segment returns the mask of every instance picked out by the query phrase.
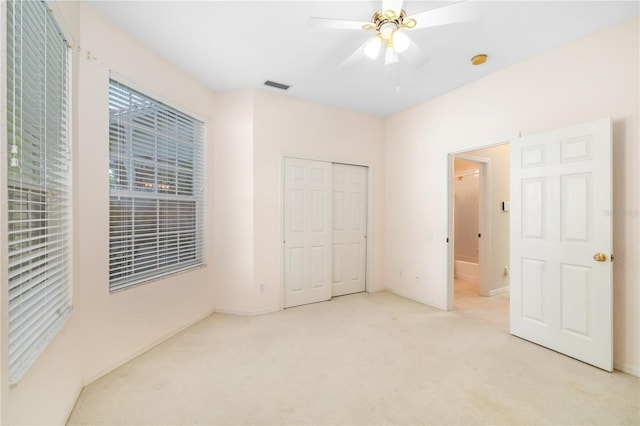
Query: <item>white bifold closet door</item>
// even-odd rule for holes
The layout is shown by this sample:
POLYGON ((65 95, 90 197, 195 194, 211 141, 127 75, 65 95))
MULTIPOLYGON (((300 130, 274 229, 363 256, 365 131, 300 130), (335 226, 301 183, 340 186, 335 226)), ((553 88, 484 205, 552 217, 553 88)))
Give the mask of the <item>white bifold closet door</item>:
POLYGON ((293 158, 285 158, 284 179, 284 308, 327 300, 331 299, 331 210, 332 164, 327 162, 306 160, 293 158))
POLYGON ((366 285, 366 252, 367 206, 367 167, 339 164, 333 164, 333 176, 332 267, 332 296, 336 296, 365 291, 366 285))
POLYGON ((328 300, 333 296, 365 291, 366 285, 367 168, 326 162, 285 157, 284 172, 284 308, 328 300))

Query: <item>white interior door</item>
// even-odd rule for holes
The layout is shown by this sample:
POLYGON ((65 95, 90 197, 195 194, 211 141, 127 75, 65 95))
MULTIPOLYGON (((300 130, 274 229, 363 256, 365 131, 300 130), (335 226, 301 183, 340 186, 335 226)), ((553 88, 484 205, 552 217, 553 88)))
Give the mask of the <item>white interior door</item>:
POLYGON ((285 158, 284 201, 284 290, 284 307, 290 307, 327 300, 331 299, 331 192, 332 172, 331 163, 290 158, 285 158))
POLYGON ((510 317, 511 333, 518 336, 609 371, 612 371, 612 268, 610 257, 612 252, 611 189, 611 121, 605 119, 520 139, 511 145, 511 266, 510 317), (597 260, 599 252, 605 257, 597 260))
POLYGON ((365 291, 366 287, 366 252, 367 206, 367 167, 339 164, 333 164, 333 186, 332 279, 332 295, 336 296, 365 291))

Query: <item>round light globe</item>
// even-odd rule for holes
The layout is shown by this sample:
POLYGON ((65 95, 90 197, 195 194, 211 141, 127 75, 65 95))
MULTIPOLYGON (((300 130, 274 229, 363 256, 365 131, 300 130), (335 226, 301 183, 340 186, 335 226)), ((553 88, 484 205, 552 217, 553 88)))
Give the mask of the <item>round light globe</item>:
POLYGON ((399 31, 395 31, 393 35, 393 46, 397 53, 402 53, 406 51, 409 47, 410 43, 410 40, 405 33, 399 31))
POLYGON ((379 54, 381 46, 381 41, 379 37, 375 36, 375 37, 371 38, 367 44, 366 44, 364 49, 364 53, 366 57, 373 60, 377 58, 379 54))

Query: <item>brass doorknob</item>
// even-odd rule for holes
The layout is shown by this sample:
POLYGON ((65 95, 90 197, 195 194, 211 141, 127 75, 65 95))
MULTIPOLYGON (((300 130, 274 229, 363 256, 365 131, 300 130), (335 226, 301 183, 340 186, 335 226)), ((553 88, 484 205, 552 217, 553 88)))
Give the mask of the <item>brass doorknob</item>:
POLYGON ((596 253, 593 257, 593 259, 599 262, 604 262, 608 259, 607 258, 606 254, 599 252, 600 253, 596 253))

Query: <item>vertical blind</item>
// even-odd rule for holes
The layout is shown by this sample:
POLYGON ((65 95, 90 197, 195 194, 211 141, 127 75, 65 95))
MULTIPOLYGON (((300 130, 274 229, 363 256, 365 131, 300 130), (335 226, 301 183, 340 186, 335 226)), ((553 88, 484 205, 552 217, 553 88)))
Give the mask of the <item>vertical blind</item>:
POLYGON ((17 383, 49 342, 58 332, 71 311, 71 174, 69 136, 69 101, 68 48, 63 35, 45 3, 41 1, 7 1, 6 5, 7 27, 6 49, 7 61, 7 160, 8 280, 8 347, 9 383, 17 383))
POLYGON ((110 291, 117 291, 143 282, 202 265, 204 257, 203 239, 204 189, 204 123, 112 79, 109 87, 109 143, 110 155, 109 178, 110 186, 109 265, 110 291))

